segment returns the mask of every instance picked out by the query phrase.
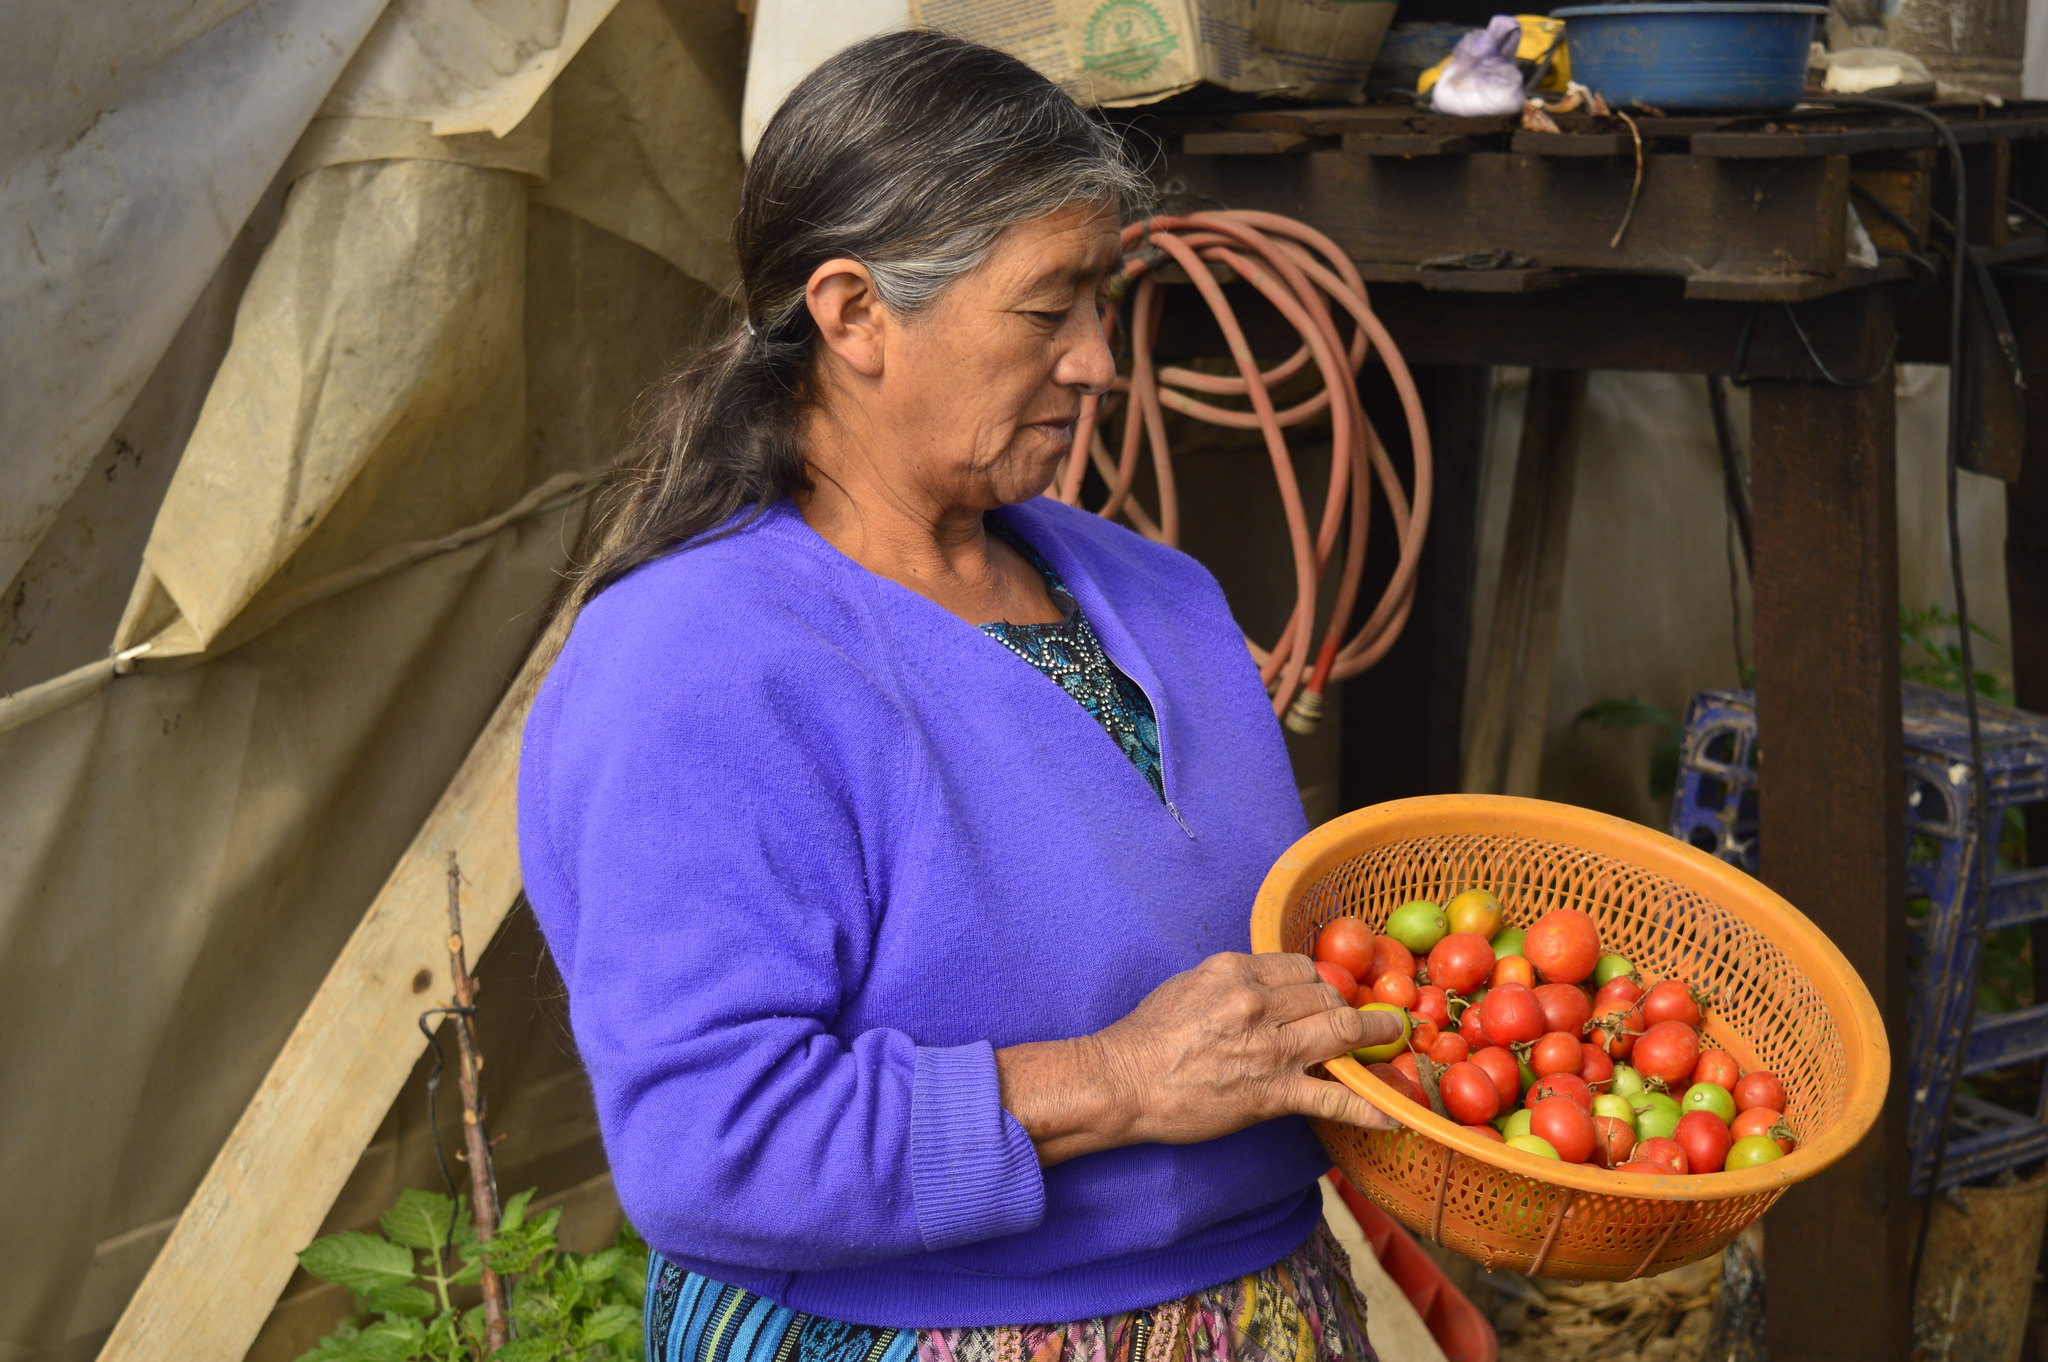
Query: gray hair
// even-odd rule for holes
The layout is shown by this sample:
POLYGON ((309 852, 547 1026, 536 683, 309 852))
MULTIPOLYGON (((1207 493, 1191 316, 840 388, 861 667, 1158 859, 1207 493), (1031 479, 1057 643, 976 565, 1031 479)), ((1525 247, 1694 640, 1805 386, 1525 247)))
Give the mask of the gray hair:
POLYGON ((983 262, 1003 230, 1080 203, 1101 203, 1128 217, 1145 205, 1150 188, 1116 136, 1030 68, 998 51, 937 33, 912 30, 869 39, 831 58, 796 87, 771 122, 750 169, 737 233, 751 319, 763 335, 780 336, 804 309, 804 287, 817 263, 844 255, 869 269, 884 306, 904 317, 924 312, 948 285, 983 262))
POLYGON ((809 277, 827 259, 852 258, 867 266, 883 305, 905 318, 921 315, 954 282, 983 263, 1004 230, 1081 203, 1104 205, 1126 221, 1145 210, 1150 188, 1119 138, 1028 65, 994 49, 932 31, 911 30, 874 37, 835 54, 798 83, 767 126, 746 174, 734 233, 743 311, 725 337, 699 351, 656 396, 642 417, 637 454, 608 497, 590 549, 571 575, 563 623, 588 599, 637 565, 712 533, 809 486, 800 435, 818 337, 804 301, 809 277))

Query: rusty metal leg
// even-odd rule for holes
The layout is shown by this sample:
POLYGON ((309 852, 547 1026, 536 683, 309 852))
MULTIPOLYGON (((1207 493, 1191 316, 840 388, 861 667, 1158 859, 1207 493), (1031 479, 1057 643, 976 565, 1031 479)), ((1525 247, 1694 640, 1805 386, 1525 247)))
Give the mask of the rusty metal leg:
POLYGON ((1826 932, 1862 974, 1892 1035, 1893 1076, 1883 1113, 1871 1135, 1836 1167, 1790 1190, 1769 1217, 1765 1248, 1770 1355, 1777 1359, 1905 1360, 1910 1340, 1906 1280, 1910 1242, 1903 1072, 1905 1009, 1901 732, 1897 629, 1897 543, 1893 388, 1889 374, 1860 388, 1760 380, 1751 395, 1758 732, 1762 753, 1760 832, 1764 877, 1826 932))

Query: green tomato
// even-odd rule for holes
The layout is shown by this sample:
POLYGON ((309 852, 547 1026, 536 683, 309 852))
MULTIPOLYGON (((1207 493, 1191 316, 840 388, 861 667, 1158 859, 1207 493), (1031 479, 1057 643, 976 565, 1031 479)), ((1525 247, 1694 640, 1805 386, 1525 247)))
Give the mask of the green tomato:
POLYGON ((1634 973, 1634 965, 1626 958, 1618 955, 1608 954, 1602 956, 1596 964, 1594 974, 1595 988, 1603 986, 1613 979, 1634 973))
POLYGON ((1646 1083, 1638 1071, 1629 1065, 1615 1064, 1610 1087, 1610 1093, 1633 1100, 1637 1096, 1647 1091, 1646 1083))
POLYGON ((1639 1140, 1673 1136, 1682 1112, 1678 1103, 1664 1093, 1647 1092, 1632 1100, 1637 1110, 1636 1128, 1639 1140))
POLYGON ((1784 1155, 1776 1140, 1765 1134, 1756 1134, 1743 1137, 1733 1143, 1726 1158, 1725 1169, 1731 1171, 1753 1167, 1775 1161, 1784 1155))
POLYGON ((1717 1083, 1701 1081, 1691 1085, 1680 1100, 1681 1114, 1704 1110, 1714 1115, 1725 1123, 1732 1122, 1736 1114, 1735 1102, 1731 1093, 1717 1083))
POLYGON ((1525 1134, 1508 1138, 1505 1142, 1507 1146, 1548 1159, 1561 1161, 1559 1154, 1549 1141, 1532 1134, 1525 1134))
POLYGON ((1373 1002, 1360 1007, 1359 1011, 1381 1011, 1391 1013, 1401 1021, 1401 1032, 1398 1038, 1383 1045, 1360 1048, 1352 1051, 1352 1056, 1361 1063, 1370 1064, 1390 1061, 1405 1050, 1412 1027, 1410 1016, 1403 1008, 1389 1003, 1373 1002))
POLYGON ((1450 931, 1443 909, 1427 900, 1417 900, 1401 905, 1388 919, 1385 932, 1416 955, 1425 955, 1450 931))
POLYGON ((1490 942, 1497 960, 1512 955, 1522 955, 1525 933, 1523 929, 1509 928, 1495 935, 1490 942))
POLYGON ((1602 1093, 1594 1096, 1592 1112, 1595 1117, 1608 1116, 1623 1121, 1632 1130, 1636 1127, 1637 1115, 1635 1108, 1627 1098, 1610 1093, 1602 1093))
POLYGON ((1499 1128, 1504 1137, 1511 1140, 1518 1137, 1531 1135, 1531 1112, 1525 1108, 1518 1108, 1503 1119, 1499 1128))

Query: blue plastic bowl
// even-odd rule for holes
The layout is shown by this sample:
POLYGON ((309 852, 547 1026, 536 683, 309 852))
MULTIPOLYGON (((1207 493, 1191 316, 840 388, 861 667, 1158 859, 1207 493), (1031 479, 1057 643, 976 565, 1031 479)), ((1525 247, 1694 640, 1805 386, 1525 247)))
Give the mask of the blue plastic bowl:
POLYGON ((1639 103, 1667 111, 1776 111, 1791 107, 1801 99, 1815 19, 1828 13, 1824 5, 1783 3, 1731 3, 1709 0, 1695 3, 1653 3, 1576 6, 1554 9, 1551 16, 1565 21, 1572 77, 1603 95, 1611 107, 1626 110, 1639 103))

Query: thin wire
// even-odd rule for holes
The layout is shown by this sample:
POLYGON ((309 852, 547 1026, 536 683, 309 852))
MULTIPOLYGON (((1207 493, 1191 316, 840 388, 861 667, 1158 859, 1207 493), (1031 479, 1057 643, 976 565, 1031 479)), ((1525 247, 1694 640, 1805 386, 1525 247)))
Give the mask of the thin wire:
MULTIPOLYGON (((1950 568, 1960 644, 1964 696, 1972 765, 1972 798, 1980 839, 1989 835, 1988 802, 1969 615, 1965 590, 1958 504, 1959 459, 1963 441, 1963 343, 1966 289, 1972 273, 1967 235, 1967 191, 1965 163, 1959 142, 1946 122, 1927 109, 1896 101, 1864 97, 1836 99, 1830 102, 1903 114, 1928 123, 1939 136, 1951 164, 1955 200, 1953 221, 1947 225, 1950 233, 1950 338, 1945 486, 1950 568)), ((1950 1059, 1950 1070, 1937 1119, 1926 1197, 1909 1270, 1907 1300, 1915 1300, 1946 1155, 1951 1115, 1975 1021, 1975 1005, 1964 1008, 1963 1032, 1950 1059)), ((1972 972, 1965 995, 1974 1002, 1988 917, 1989 869, 1994 857, 1978 854, 1968 872, 1978 880, 1978 893, 1964 898, 1971 906, 1972 972)))

